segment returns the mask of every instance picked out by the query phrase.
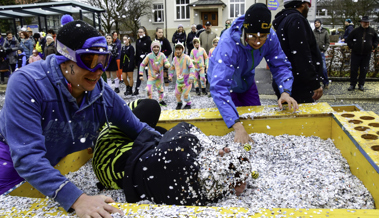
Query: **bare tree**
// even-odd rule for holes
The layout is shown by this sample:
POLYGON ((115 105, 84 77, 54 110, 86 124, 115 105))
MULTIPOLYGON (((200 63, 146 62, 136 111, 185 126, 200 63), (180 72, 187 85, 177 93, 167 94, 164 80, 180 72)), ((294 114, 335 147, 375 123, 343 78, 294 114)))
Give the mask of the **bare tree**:
POLYGON ((319 8, 323 8, 328 10, 328 14, 330 17, 330 19, 325 19, 327 24, 336 25, 343 25, 346 18, 351 19, 354 23, 358 23, 363 15, 371 16, 375 14, 375 10, 378 6, 379 0, 358 0, 360 1, 354 0, 318 0, 317 4, 319 8))
POLYGON ((104 9, 105 11, 101 16, 101 24, 104 29, 106 33, 111 33, 112 27, 115 26, 116 33, 120 31, 119 26, 120 21, 121 17, 120 14, 125 8, 127 4, 128 0, 87 0, 87 3, 93 6, 104 9))
POLYGON ((127 29, 131 30, 135 36, 140 26, 140 21, 141 17, 148 15, 151 15, 152 5, 152 0, 128 0, 126 6, 122 12, 123 15, 121 16, 120 23, 127 29))

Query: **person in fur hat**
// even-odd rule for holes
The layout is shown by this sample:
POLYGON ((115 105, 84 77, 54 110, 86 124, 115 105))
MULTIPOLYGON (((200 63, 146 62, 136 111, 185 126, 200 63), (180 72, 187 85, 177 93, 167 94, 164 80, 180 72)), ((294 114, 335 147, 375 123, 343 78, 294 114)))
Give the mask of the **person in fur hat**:
POLYGON ((157 88, 159 97, 159 102, 161 106, 168 106, 163 100, 164 94, 164 77, 163 79, 164 68, 162 67, 169 68, 170 64, 166 57, 161 51, 160 53, 161 47, 160 41, 156 40, 152 42, 151 47, 152 52, 147 55, 141 63, 139 69, 140 80, 143 80, 143 73, 146 66, 148 66, 148 76, 146 89, 148 97, 152 100, 152 92, 153 84, 157 88))
POLYGON ((199 83, 199 76, 200 78, 201 87, 203 95, 207 95, 206 88, 206 80, 204 68, 208 68, 208 56, 204 48, 200 47, 200 39, 198 38, 194 38, 193 41, 194 49, 191 51, 190 56, 191 59, 194 64, 195 68, 195 74, 194 85, 196 89, 196 93, 199 97, 200 96, 199 83))
POLYGON ((177 100, 177 105, 176 109, 182 109, 182 94, 186 102, 187 102, 183 109, 191 109, 191 105, 190 90, 191 90, 193 81, 195 77, 194 72, 195 74, 195 69, 189 56, 184 54, 185 46, 181 43, 177 43, 175 46, 175 56, 172 62, 169 73, 169 80, 172 81, 173 75, 175 71, 176 77, 175 95, 177 100))

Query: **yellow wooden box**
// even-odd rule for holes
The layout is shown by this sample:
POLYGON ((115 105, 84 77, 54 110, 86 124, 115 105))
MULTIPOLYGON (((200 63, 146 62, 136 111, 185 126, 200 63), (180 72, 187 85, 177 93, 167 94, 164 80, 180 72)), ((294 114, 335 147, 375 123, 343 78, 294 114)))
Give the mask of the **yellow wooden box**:
MULTIPOLYGON (((347 159, 352 173, 360 179, 373 196, 376 208, 379 208, 379 116, 372 112, 361 111, 358 106, 338 106, 332 107, 326 103, 300 105, 300 112, 294 113, 287 109, 281 111, 277 110, 277 106, 239 107, 237 112, 247 118, 240 118, 248 133, 264 133, 272 135, 280 135, 285 134, 309 136, 317 136, 323 139, 332 138, 336 147, 340 149, 343 156, 347 159), (245 116, 249 114, 255 117, 245 116)), ((208 108, 206 109, 180 110, 171 110, 163 111, 158 125, 168 129, 183 121, 191 123, 198 127, 207 135, 224 135, 233 130, 227 128, 221 116, 216 108, 208 108)), ((271 210, 266 209, 251 217, 283 215, 290 217, 379 217, 379 210, 328 209, 309 209, 275 208, 271 210)), ((64 174, 78 169, 92 157, 87 151, 83 151, 72 154, 63 159, 56 167, 64 174)), ((44 196, 28 184, 24 184, 12 191, 10 195, 42 198, 44 196)), ((127 204, 117 203, 113 205, 135 212, 141 209, 155 207, 169 207, 171 206, 127 204)), ((216 208, 218 212, 236 216, 236 212, 248 212, 243 208, 216 208)), ((15 211, 7 216, 32 215, 36 208, 36 204, 26 211, 15 211)), ((205 207, 194 207, 193 214, 185 214, 195 217, 197 213, 201 213, 205 207)), ((44 205, 46 199, 41 199, 38 203, 40 207, 44 205)), ((61 213, 65 214, 62 208, 57 208, 61 213)), ((49 214, 56 215, 56 211, 49 214)))

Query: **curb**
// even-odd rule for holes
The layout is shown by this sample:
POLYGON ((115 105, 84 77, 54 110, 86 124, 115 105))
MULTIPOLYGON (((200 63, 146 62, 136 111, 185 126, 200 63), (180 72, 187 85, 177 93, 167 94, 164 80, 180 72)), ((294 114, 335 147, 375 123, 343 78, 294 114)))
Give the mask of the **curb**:
MULTIPOLYGON (((327 100, 331 100, 335 101, 339 100, 354 101, 379 101, 379 96, 374 98, 360 97, 355 97, 347 96, 349 97, 342 95, 324 95, 317 101, 327 100)), ((277 100, 277 96, 275 95, 259 95, 260 99, 273 100, 277 100)))
MULTIPOLYGON (((332 80, 332 82, 350 82, 350 78, 348 77, 328 77, 329 80, 332 80)), ((365 81, 368 81, 379 82, 379 78, 366 78, 365 81)))

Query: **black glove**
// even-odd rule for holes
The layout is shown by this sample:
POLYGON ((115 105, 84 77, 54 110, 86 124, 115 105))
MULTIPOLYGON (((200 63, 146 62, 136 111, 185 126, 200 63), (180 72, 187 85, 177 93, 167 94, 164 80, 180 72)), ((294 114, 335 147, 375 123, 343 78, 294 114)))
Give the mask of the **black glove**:
POLYGON ((6 54, 10 54, 12 52, 12 48, 7 48, 6 50, 6 54))

